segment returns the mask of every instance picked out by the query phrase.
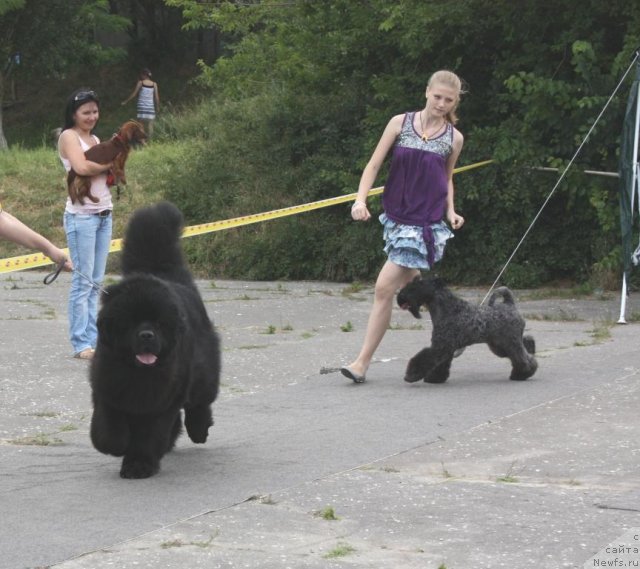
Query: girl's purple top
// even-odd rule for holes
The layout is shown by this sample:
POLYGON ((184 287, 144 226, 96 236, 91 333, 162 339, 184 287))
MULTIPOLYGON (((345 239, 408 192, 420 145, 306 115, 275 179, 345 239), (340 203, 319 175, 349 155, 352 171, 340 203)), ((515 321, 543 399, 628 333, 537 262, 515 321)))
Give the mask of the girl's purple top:
POLYGON ((434 243, 431 225, 439 222, 445 217, 448 191, 448 179, 446 162, 452 150, 453 138, 453 126, 448 122, 444 131, 440 136, 424 142, 413 126, 415 112, 410 112, 405 114, 401 132, 394 145, 390 170, 383 194, 383 206, 387 217, 398 223, 423 227, 423 238, 427 246, 429 265, 433 263, 434 243))

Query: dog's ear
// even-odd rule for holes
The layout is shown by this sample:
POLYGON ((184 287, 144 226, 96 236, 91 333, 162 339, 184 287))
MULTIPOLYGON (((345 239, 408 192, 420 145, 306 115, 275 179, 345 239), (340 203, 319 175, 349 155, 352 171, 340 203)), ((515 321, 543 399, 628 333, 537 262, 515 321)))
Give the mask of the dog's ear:
POLYGON ((404 310, 409 310, 415 318, 421 318, 420 309, 420 304, 415 302, 415 298, 413 298, 415 291, 410 292, 411 290, 410 285, 408 285, 400 291, 397 296, 397 302, 398 306, 404 310))
POLYGON ((133 134, 135 131, 135 121, 127 121, 122 124, 118 132, 119 135, 124 139, 128 141, 132 139, 133 134))
POLYGON ((407 308, 413 316, 417 319, 421 319, 422 317, 420 311, 420 305, 417 305, 413 303, 410 303, 407 308))
POLYGON ((125 138, 129 143, 133 137, 133 132, 134 134, 135 130, 134 126, 130 120, 123 125, 121 130, 123 138, 125 138))

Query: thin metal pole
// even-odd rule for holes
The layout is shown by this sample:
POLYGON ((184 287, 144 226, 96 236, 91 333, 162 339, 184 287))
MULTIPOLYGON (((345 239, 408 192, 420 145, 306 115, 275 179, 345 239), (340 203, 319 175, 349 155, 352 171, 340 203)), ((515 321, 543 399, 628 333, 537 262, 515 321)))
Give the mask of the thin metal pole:
MULTIPOLYGON (((636 94, 636 111, 635 122, 634 141, 632 159, 631 203, 631 210, 632 222, 635 202, 635 198, 636 192, 640 192, 638 173, 639 164, 638 161, 638 150, 640 126, 640 86, 638 86, 638 91, 636 94)), ((621 295, 621 300, 620 315, 617 324, 627 324, 625 317, 626 313, 627 286, 626 279, 626 271, 623 270, 623 279, 621 295)), ((640 74, 640 63, 638 63, 637 75, 640 74)), ((637 203, 640 212, 640 198, 637 203)), ((636 54, 636 60, 640 54, 640 50, 636 54)), ((623 265, 626 264, 626 259, 623 265)))
POLYGON ((627 289, 626 278, 626 274, 623 270, 623 279, 622 284, 621 297, 620 314, 618 319, 617 324, 628 324, 625 318, 626 306, 627 289))
MULTIPOLYGON (((620 173, 616 172, 610 172, 590 170, 583 170, 583 173, 590 175, 595 175, 607 177, 613 177, 618 178, 620 173)), ((545 167, 532 167, 533 170, 549 172, 559 172, 559 168, 545 167)))

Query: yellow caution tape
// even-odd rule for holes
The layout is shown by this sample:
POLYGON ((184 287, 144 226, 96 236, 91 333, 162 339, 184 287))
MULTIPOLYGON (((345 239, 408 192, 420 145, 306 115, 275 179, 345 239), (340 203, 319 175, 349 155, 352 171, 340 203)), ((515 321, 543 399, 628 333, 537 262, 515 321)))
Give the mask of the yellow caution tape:
MULTIPOLYGON (((219 221, 186 227, 183 232, 183 237, 190 237, 284 217, 353 201, 356 197, 357 193, 345 195, 291 207, 219 221)), ((42 253, 0 259, 0 273, 6 273, 49 265, 53 262, 42 253)), ((491 164, 493 160, 484 161, 454 169, 455 174, 491 164)), ((122 249, 122 239, 111 240, 109 252, 116 252, 122 249)), ((369 195, 380 195, 385 187, 379 187, 371 190, 369 195)), ((68 249, 63 250, 68 254, 68 249)))

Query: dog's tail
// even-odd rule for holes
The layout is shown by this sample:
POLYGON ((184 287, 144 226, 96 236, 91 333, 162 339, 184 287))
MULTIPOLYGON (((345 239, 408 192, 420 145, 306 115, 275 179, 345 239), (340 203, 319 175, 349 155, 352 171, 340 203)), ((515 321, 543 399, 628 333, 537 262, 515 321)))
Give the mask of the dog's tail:
POLYGON ((184 223, 182 214, 176 206, 169 202, 161 202, 154 205, 136 210, 130 220, 125 233, 122 260, 122 270, 125 275, 138 272, 150 273, 159 276, 176 275, 180 272, 180 268, 184 267, 185 280, 190 282, 191 278, 186 268, 180 241, 184 223))
POLYGON ((498 296, 502 297, 505 304, 515 305, 515 301, 512 293, 508 287, 504 286, 496 289, 492 294, 488 302, 488 306, 493 306, 498 296))

